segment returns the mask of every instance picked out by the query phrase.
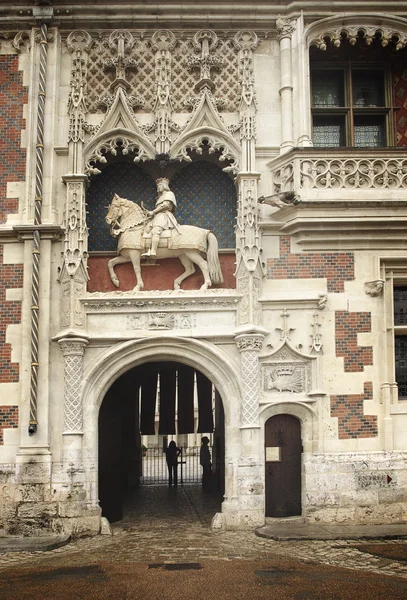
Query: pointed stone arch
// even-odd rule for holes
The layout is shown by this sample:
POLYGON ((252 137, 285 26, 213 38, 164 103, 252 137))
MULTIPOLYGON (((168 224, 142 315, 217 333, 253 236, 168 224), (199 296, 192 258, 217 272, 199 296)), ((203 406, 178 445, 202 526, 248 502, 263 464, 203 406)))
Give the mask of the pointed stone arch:
POLYGON ((202 153, 202 144, 207 144, 210 154, 220 150, 219 161, 228 161, 229 165, 224 168, 225 171, 238 172, 240 160, 241 150, 240 146, 228 130, 220 116, 215 105, 215 102, 208 88, 204 88, 197 104, 191 117, 180 135, 174 143, 171 149, 170 155, 172 159, 179 160, 192 161, 187 150, 195 150, 198 154, 202 153))
POLYGON ((129 105, 129 100, 123 89, 119 87, 106 116, 100 127, 93 131, 93 136, 84 150, 85 173, 92 175, 99 174, 100 170, 96 167, 97 163, 107 163, 106 154, 116 156, 119 150, 125 155, 133 154, 135 162, 155 159, 155 148, 143 131, 134 116, 129 105))
MULTIPOLYGON (((98 507, 98 478, 97 474, 98 456, 98 423, 99 411, 105 394, 114 381, 127 371, 146 362, 157 361, 177 361, 190 366, 201 372, 210 379, 221 396, 224 410, 226 427, 225 436, 225 447, 233 452, 239 439, 239 412, 241 401, 240 372, 238 362, 220 348, 206 341, 186 338, 168 337, 156 337, 151 338, 118 343, 93 359, 84 372, 82 394, 83 418, 83 456, 87 472, 87 492, 92 506, 98 507)), ((229 463, 225 457, 225 465, 229 463)), ((231 478, 226 477, 227 482, 231 478)))

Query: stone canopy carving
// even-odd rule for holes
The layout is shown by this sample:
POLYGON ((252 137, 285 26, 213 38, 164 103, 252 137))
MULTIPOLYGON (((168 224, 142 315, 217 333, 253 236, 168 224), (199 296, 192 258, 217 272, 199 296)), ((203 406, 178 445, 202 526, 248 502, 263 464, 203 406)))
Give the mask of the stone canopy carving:
POLYGON ((238 137, 255 135, 255 105, 253 81, 252 52, 258 43, 256 33, 248 31, 241 31, 233 37, 220 37, 212 30, 204 30, 180 36, 164 28, 147 37, 143 31, 116 30, 110 33, 75 31, 68 35, 66 44, 73 57, 70 104, 71 121, 69 134, 70 139, 85 142, 86 172, 93 175, 98 173, 97 162, 105 162, 107 154, 133 154, 135 161, 152 160, 156 154, 167 154, 170 159, 189 160, 190 151, 202 152, 202 144, 207 145, 210 153, 220 152, 220 160, 225 161, 225 170, 239 171, 241 149, 238 137), (240 120, 230 128, 224 124, 220 111, 234 113, 241 112, 240 120), (176 116, 189 110, 193 111, 186 124, 183 119, 177 120, 176 116), (138 118, 139 113, 149 115, 150 123, 138 118), (242 100, 245 107, 242 113, 242 100))

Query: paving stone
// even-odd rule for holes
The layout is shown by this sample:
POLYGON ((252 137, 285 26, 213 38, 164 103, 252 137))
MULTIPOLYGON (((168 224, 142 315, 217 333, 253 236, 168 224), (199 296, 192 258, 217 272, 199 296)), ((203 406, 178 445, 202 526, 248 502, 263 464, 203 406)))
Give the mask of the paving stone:
MULTIPOLYGON (((371 555, 356 548, 373 544, 376 540, 312 540, 278 541, 259 537, 252 531, 211 531, 210 526, 212 517, 219 509, 219 499, 202 495, 200 487, 179 487, 175 494, 164 488, 142 488, 130 497, 126 503, 123 521, 111 525, 113 535, 77 539, 62 547, 46 552, 28 552, 0 554, 0 570, 14 565, 28 563, 32 566, 42 566, 88 565, 100 561, 116 562, 183 563, 198 563, 202 560, 229 561, 233 559, 243 560, 270 559, 277 556, 285 556, 308 562, 330 565, 407 578, 407 566, 405 562, 371 555)), ((407 540, 380 540, 376 543, 397 544, 407 547, 407 540)))

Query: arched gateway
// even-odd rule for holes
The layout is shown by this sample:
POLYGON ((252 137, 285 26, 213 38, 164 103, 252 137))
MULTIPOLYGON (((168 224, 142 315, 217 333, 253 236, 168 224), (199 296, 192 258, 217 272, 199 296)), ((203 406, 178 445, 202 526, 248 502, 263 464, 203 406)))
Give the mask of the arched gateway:
POLYGON ((99 412, 106 393, 111 386, 119 377, 133 368, 148 363, 160 361, 180 362, 201 372, 212 382, 222 399, 225 416, 225 500, 230 495, 233 475, 229 470, 232 463, 229 449, 234 447, 233 440, 239 432, 239 411, 241 392, 239 381, 239 365, 219 347, 208 342, 194 339, 166 336, 158 336, 153 338, 120 343, 108 349, 87 367, 84 373, 83 404, 83 450, 84 466, 88 475, 88 484, 87 495, 93 507, 98 507, 98 432, 99 412))

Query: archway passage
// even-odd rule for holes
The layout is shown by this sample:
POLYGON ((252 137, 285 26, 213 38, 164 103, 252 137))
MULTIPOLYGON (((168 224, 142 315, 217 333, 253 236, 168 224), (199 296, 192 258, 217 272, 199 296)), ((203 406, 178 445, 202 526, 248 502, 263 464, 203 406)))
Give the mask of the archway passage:
POLYGON ((286 414, 279 414, 268 419, 265 425, 265 453, 266 483, 266 517, 285 517, 301 515, 301 426, 300 422, 296 417, 286 414))
POLYGON ((140 493, 133 494, 141 486, 164 485, 168 486, 169 482, 165 451, 172 439, 180 450, 177 469, 178 485, 201 486, 200 446, 202 436, 209 436, 213 473, 209 488, 204 491, 220 498, 224 490, 224 414, 221 398, 208 379, 201 373, 182 363, 169 361, 146 363, 130 370, 115 381, 105 395, 99 414, 99 499, 103 514, 111 523, 123 519, 125 499, 127 504, 130 497, 141 499, 140 493))

